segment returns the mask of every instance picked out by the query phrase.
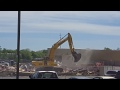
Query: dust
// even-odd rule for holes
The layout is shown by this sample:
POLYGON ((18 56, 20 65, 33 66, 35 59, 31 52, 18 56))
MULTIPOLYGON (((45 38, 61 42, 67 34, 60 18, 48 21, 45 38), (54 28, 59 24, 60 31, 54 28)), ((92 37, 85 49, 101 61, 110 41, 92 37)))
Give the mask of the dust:
POLYGON ((86 50, 82 53, 80 61, 77 62, 77 65, 84 64, 90 64, 91 57, 93 53, 93 51, 91 50, 86 50))
POLYGON ((67 55, 63 55, 62 58, 62 66, 73 67, 78 67, 82 65, 90 64, 91 57, 93 53, 93 51, 91 50, 85 50, 83 51, 79 50, 75 52, 80 53, 81 53, 81 58, 78 62, 74 63, 74 59, 72 55, 71 54, 67 55))
POLYGON ((69 55, 62 55, 62 66, 64 66, 71 67, 75 65, 74 61, 73 63, 74 59, 71 54, 69 55))

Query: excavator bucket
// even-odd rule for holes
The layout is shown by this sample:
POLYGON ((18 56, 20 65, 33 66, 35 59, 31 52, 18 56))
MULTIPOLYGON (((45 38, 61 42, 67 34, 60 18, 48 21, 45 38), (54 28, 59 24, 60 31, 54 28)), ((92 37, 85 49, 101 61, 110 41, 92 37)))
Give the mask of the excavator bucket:
POLYGON ((72 54, 74 58, 74 62, 78 62, 81 58, 81 54, 79 52, 79 54, 75 52, 72 53, 72 54))

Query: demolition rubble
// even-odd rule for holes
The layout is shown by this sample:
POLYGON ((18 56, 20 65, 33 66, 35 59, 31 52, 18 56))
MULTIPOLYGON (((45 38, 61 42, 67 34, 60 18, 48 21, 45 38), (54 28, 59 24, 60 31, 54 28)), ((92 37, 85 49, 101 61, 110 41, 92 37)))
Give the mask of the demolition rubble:
MULTIPOLYGON (((86 76, 91 75, 99 75, 99 69, 98 65, 94 64, 96 65, 81 65, 81 67, 63 67, 63 72, 59 73, 59 75, 69 75, 67 76, 72 75, 80 75, 84 76, 88 75, 86 76)), ((16 65, 10 66, 4 64, 0 64, 0 76, 15 76, 16 74, 16 65)), ((20 63, 19 66, 19 71, 21 76, 24 76, 23 73, 28 73, 28 75, 35 72, 35 68, 29 63, 25 64, 27 63, 20 63)))
MULTIPOLYGON (((1 65, 0 63, 0 76, 15 76, 16 74, 16 65, 12 65, 12 66, 2 63, 1 65)), ((34 72, 35 70, 35 69, 30 63, 26 64, 24 63, 20 63, 19 66, 19 71, 20 73, 24 72, 22 73, 27 72, 34 72)))

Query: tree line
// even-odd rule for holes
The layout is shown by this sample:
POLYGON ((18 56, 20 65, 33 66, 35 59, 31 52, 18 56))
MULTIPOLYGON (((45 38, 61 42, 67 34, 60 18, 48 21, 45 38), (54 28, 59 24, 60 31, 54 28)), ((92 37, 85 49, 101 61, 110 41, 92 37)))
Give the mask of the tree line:
MULTIPOLYGON (((105 47, 104 50, 114 50, 107 47, 105 47)), ((115 49, 118 51, 120 50, 120 48, 115 49)))
MULTIPOLYGON (((43 50, 35 51, 28 49, 23 49, 21 50, 20 51, 20 60, 32 60, 36 58, 41 58, 47 55, 47 50, 43 50)), ((0 46, 0 59, 3 60, 16 60, 17 54, 17 50, 18 49, 14 50, 3 48, 0 46)))
MULTIPOLYGON (((20 60, 30 60, 30 61, 36 58, 42 58, 47 55, 48 50, 43 50, 35 51, 28 49, 24 49, 20 50, 20 60)), ((18 49, 14 50, 3 48, 0 46, 0 60, 16 60, 17 54, 17 50, 18 49)), ((112 49, 105 47, 104 50, 112 50, 112 49)), ((118 50, 120 50, 120 48, 115 49, 118 50)))

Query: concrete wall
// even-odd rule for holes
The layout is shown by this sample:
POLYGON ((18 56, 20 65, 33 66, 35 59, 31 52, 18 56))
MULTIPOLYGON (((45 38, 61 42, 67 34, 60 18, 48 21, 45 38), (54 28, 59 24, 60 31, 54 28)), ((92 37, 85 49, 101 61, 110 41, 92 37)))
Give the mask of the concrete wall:
MULTIPOLYGON (((78 53, 81 53, 82 56, 81 59, 79 63, 85 64, 89 64, 97 62, 104 62, 105 65, 115 65, 113 66, 117 65, 120 65, 120 51, 113 50, 115 51, 111 50, 91 50, 87 49, 89 50, 85 49, 76 49, 74 50, 78 53)), ((64 49, 60 48, 62 49, 57 49, 55 52, 56 60, 58 55, 58 57, 61 56, 62 58, 61 62, 62 61, 65 62, 64 58, 65 59, 66 57, 67 61, 66 63, 72 64, 72 58, 71 53, 69 49, 64 49), (69 56, 70 58, 71 59, 68 58, 69 56), (69 59, 69 63, 68 61, 69 59)), ((48 55, 50 51, 50 48, 48 48, 48 55)))
POLYGON ((102 76, 109 70, 120 70, 120 67, 118 66, 104 66, 100 67, 100 75, 102 76))

